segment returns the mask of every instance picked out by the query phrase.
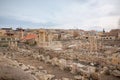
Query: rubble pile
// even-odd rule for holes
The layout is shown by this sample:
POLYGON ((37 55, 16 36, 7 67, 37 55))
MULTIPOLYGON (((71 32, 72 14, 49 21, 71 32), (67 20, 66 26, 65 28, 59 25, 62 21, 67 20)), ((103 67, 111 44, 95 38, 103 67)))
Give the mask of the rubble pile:
POLYGON ((0 56, 0 80, 35 80, 35 78, 30 74, 26 73, 21 69, 20 69, 18 64, 16 63, 18 62, 15 62, 9 59, 5 58, 4 58, 0 56))
POLYGON ((53 57, 55 58, 50 58, 50 56, 46 55, 48 56, 45 56, 41 54, 37 55, 33 55, 33 58, 44 62, 47 63, 51 64, 51 65, 59 67, 61 70, 65 70, 69 69, 69 72, 73 74, 78 75, 78 74, 82 76, 81 77, 85 76, 83 77, 88 78, 90 77, 90 74, 92 74, 96 72, 97 74, 96 70, 97 69, 93 66, 84 65, 79 63, 77 63, 73 61, 68 60, 61 58, 53 57))
POLYGON ((13 61, 15 65, 13 66, 22 70, 26 73, 30 75, 35 79, 33 80, 91 80, 101 80, 101 77, 102 75, 107 76, 113 76, 117 79, 115 80, 119 80, 120 76, 120 58, 119 49, 113 51, 109 50, 104 51, 104 53, 96 52, 88 52, 84 51, 78 52, 80 51, 75 51, 74 49, 70 48, 71 49, 66 49, 63 51, 59 51, 59 52, 45 48, 33 49, 20 48, 17 50, 10 50, 2 49, 2 51, 0 51, 0 55, 4 57, 13 61), (17 60, 18 57, 26 58, 30 58, 31 60, 35 60, 40 62, 44 62, 42 63, 48 65, 55 67, 57 67, 62 71, 66 71, 71 74, 73 75, 73 79, 72 79, 68 77, 64 77, 64 76, 60 78, 56 78, 56 74, 52 74, 50 73, 42 67, 42 65, 38 67, 22 63, 18 61, 17 60))

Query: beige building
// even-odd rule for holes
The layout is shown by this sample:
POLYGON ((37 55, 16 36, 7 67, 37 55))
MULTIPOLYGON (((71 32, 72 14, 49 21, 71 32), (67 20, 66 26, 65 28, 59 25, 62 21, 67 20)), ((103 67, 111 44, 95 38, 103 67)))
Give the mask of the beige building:
POLYGON ((113 29, 109 32, 105 33, 101 35, 101 39, 104 40, 116 40, 120 39, 120 29, 113 29))
POLYGON ((4 36, 6 32, 5 30, 0 30, 0 36, 4 36))
POLYGON ((37 36, 37 44, 42 47, 48 47, 51 43, 53 38, 52 33, 45 31, 47 30, 42 29, 38 31, 37 36))
POLYGON ((12 33, 8 31, 8 32, 5 30, 0 30, 0 47, 17 47, 17 38, 14 37, 14 33, 12 33))
POLYGON ((17 47, 17 38, 13 37, 5 36, 0 36, 0 47, 17 47))

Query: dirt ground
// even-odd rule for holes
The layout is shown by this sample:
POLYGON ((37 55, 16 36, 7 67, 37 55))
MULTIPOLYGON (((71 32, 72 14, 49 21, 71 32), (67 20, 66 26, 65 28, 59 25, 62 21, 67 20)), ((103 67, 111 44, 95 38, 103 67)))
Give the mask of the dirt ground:
MULTIPOLYGON (((51 64, 43 62, 44 61, 39 61, 35 59, 34 59, 30 56, 16 55, 15 56, 13 60, 15 60, 19 62, 20 63, 22 63, 26 65, 30 65, 34 67, 39 67, 41 66, 45 69, 43 70, 46 70, 48 74, 52 74, 55 75, 55 79, 54 77, 53 80, 56 79, 60 79, 64 77, 65 78, 73 79, 74 80, 74 76, 76 75, 70 73, 69 71, 62 70, 58 67, 56 66, 52 66, 51 64)), ((26 74, 22 71, 19 69, 14 68, 10 67, 5 68, 5 72, 3 69, 3 67, 5 66, 2 64, 7 63, 5 64, 9 65, 9 63, 12 63, 12 60, 11 58, 11 62, 9 62, 8 64, 7 60, 8 62, 7 58, 5 61, 4 59, 0 57, 0 63, 3 65, 0 65, 0 75, 0 80, 33 80, 30 75, 26 74), (1 77, 5 76, 3 77, 6 77, 6 74, 8 75, 7 77, 10 79, 5 78, 1 78, 1 77), (11 76, 16 78, 12 79, 9 78, 11 76), (23 76, 23 78, 18 77, 20 76, 23 76), (3 72, 1 71, 3 70, 3 72), (15 73, 12 73, 13 72, 15 73)), ((120 78, 109 75, 100 75, 100 80, 120 80, 120 78)))
POLYGON ((51 64, 47 64, 41 61, 34 60, 29 57, 20 57, 20 56, 16 58, 17 61, 23 63, 27 65, 29 65, 37 67, 42 66, 46 71, 47 69, 48 73, 55 75, 55 78, 59 79, 60 78, 64 77, 72 79, 74 78, 74 75, 70 73, 67 71, 60 70, 58 67, 50 65, 51 64))
MULTIPOLYGON (((20 58, 20 56, 16 58, 16 60, 27 65, 31 65, 37 67, 42 66, 45 70, 49 71, 47 72, 56 76, 54 77, 58 79, 64 77, 72 79, 74 78, 74 75, 67 71, 63 71, 58 68, 58 67, 50 65, 51 64, 45 64, 45 63, 41 61, 33 60, 32 58, 28 57, 23 57, 21 56, 20 58)), ((100 80, 120 80, 120 78, 115 77, 110 75, 101 75, 100 80)))

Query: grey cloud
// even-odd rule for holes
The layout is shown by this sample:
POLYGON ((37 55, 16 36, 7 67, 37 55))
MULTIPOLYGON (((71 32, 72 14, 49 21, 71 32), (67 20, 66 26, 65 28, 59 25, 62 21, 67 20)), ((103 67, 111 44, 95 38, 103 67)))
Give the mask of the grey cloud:
MULTIPOLYGON (((85 26, 81 24, 85 24, 87 25, 88 23, 92 25, 88 26, 90 25, 86 26, 86 29, 90 28, 90 26, 95 25, 93 24, 99 25, 99 20, 102 17, 109 17, 120 16, 120 0, 10 0, 0 0, 0 16, 4 16, 11 17, 11 19, 14 23, 14 20, 16 20, 15 23, 20 23, 25 25, 30 24, 28 25, 36 26, 40 24, 43 24, 43 26, 51 27, 50 26, 56 27, 58 26, 64 28, 66 25, 71 26, 85 26), (94 23, 97 21, 98 23, 94 23), (93 21, 91 20, 92 18, 93 20, 93 21), (27 24, 25 23, 28 22, 27 24)), ((7 20, 1 19, 7 22, 9 22, 9 20, 7 20)), ((98 29, 94 27, 93 27, 91 28, 98 29)), ((72 27, 67 27, 70 28, 72 27)))

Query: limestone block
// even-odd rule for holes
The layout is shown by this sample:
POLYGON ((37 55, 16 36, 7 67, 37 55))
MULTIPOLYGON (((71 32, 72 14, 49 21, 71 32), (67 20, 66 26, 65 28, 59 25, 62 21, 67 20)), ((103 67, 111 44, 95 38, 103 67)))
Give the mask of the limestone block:
POLYGON ((55 77, 55 75, 47 74, 46 76, 49 78, 46 80, 50 80, 55 77))
POLYGON ((96 73, 92 73, 91 76, 93 80, 99 80, 99 76, 98 73, 94 72, 96 73))
POLYGON ((39 80, 50 80, 55 77, 55 75, 47 74, 41 74, 37 76, 39 80))
POLYGON ((42 70, 43 68, 44 67, 40 66, 39 65, 38 70, 42 70))
POLYGON ((62 71, 63 69, 64 71, 64 67, 65 68, 67 63, 65 59, 61 59, 58 61, 58 65, 62 71))
POLYGON ((110 73, 113 75, 117 77, 120 77, 120 71, 118 70, 114 70, 110 73))
POLYGON ((81 72, 81 69, 85 67, 85 66, 79 63, 73 63, 72 66, 71 73, 73 73, 73 74, 81 72))
POLYGON ((109 70, 108 67, 103 67, 102 71, 99 73, 104 74, 109 74, 109 70))
POLYGON ((120 70, 120 66, 118 64, 117 69, 120 70))
POLYGON ((42 73, 47 74, 47 70, 41 70, 42 73))
POLYGON ((50 55, 49 57, 48 55, 45 59, 45 63, 51 63, 50 55))
POLYGON ((91 66, 89 66, 88 69, 88 73, 94 73, 96 70, 96 68, 91 66))
POLYGON ((77 70, 77 65, 73 64, 69 66, 71 66, 71 71, 69 71, 73 74, 75 74, 77 70))
POLYGON ((62 80, 71 80, 68 78, 62 78, 62 80))
POLYGON ((32 70, 35 70, 35 67, 30 65, 27 65, 28 68, 32 70))
POLYGON ((45 61, 45 57, 42 55, 37 55, 37 60, 44 61, 45 61))
POLYGON ((58 62, 58 57, 57 59, 56 57, 52 59, 52 65, 57 65, 57 67, 59 63, 58 62))
POLYGON ((35 60, 36 58, 37 60, 38 56, 33 54, 32 56, 35 60))
POLYGON ((18 65, 22 68, 21 69, 25 70, 23 71, 29 70, 29 67, 25 66, 25 65, 21 63, 18 65))
POLYGON ((73 77, 75 78, 73 79, 78 80, 82 80, 82 76, 81 75, 77 75, 73 77))

